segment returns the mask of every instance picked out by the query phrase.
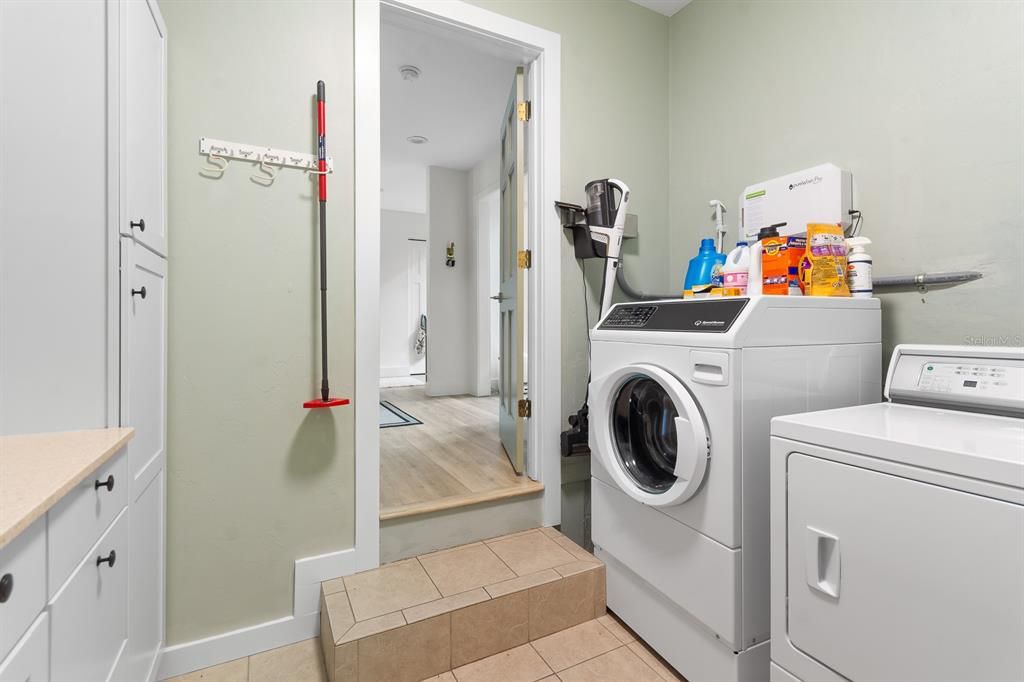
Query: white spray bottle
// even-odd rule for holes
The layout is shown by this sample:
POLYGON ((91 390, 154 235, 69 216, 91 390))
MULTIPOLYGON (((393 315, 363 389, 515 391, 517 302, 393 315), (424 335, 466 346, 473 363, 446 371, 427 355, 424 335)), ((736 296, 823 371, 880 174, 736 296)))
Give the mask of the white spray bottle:
POLYGON ((845 240, 850 251, 848 256, 847 279, 852 298, 871 298, 873 294, 873 286, 872 273, 873 263, 872 258, 866 251, 866 247, 871 244, 871 240, 865 237, 853 237, 845 240))

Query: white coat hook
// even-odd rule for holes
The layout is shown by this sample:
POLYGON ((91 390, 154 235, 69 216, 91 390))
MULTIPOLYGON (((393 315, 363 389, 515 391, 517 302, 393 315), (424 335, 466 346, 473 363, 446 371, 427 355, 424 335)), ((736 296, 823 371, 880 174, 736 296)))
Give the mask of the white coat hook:
POLYGON ((207 160, 210 165, 205 166, 199 171, 201 176, 213 179, 220 179, 224 175, 229 162, 223 157, 211 151, 207 156, 207 160))
POLYGON ((265 153, 260 155, 260 162, 257 170, 265 174, 263 175, 254 174, 249 177, 255 183, 267 187, 271 186, 275 182, 277 170, 267 163, 270 156, 279 161, 278 156, 265 153))

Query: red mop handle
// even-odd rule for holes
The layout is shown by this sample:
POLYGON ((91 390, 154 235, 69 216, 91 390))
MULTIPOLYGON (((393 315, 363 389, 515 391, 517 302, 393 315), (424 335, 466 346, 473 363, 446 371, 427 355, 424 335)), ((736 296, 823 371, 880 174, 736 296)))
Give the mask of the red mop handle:
POLYGON ((323 81, 318 81, 317 86, 318 133, 318 170, 320 173, 318 177, 319 187, 319 200, 326 203, 327 197, 327 181, 326 174, 327 168, 325 138, 325 85, 323 81))

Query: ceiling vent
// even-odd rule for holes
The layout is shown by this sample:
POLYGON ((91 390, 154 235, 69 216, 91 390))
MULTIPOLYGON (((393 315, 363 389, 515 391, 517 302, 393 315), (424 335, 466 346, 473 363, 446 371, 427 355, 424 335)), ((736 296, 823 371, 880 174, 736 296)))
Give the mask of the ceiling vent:
POLYGON ((421 72, 419 68, 411 65, 405 65, 400 67, 399 72, 404 81, 415 81, 419 79, 421 72))
POLYGON ((413 136, 407 137, 407 141, 412 144, 421 145, 430 141, 427 137, 418 135, 413 136))

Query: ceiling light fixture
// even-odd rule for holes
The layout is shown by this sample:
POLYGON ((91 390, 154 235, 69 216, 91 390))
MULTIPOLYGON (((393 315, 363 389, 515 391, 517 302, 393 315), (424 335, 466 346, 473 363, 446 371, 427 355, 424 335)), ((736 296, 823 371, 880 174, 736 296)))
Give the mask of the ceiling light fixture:
POLYGON ((417 67, 412 65, 403 65, 398 70, 404 81, 413 81, 418 80, 421 74, 421 70, 417 67))
POLYGON ((421 145, 430 141, 427 137, 418 135, 414 135, 406 138, 410 144, 421 145))

